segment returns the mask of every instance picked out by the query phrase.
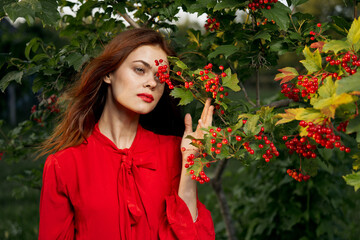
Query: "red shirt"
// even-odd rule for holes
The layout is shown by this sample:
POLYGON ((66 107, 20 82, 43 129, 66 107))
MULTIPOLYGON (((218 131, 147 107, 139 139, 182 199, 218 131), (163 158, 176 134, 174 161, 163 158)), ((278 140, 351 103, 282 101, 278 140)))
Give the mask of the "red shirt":
POLYGON ((210 213, 201 202, 197 201, 198 217, 195 223, 186 204, 177 194, 181 170, 181 156, 180 147, 181 137, 158 135, 144 129, 139 125, 134 141, 129 149, 118 149, 114 143, 99 131, 98 125, 96 125, 90 137, 80 145, 68 148, 48 157, 44 167, 40 206, 39 239, 97 239, 145 240, 166 239, 197 239, 202 240, 215 239, 214 227, 210 213))

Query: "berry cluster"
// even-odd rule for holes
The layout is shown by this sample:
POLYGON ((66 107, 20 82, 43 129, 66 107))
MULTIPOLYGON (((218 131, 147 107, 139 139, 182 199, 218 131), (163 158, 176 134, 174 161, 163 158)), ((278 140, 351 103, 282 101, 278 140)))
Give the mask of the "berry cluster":
POLYGON ((287 142, 285 142, 285 146, 289 149, 289 154, 293 154, 295 151, 300 157, 311 158, 316 158, 317 154, 313 151, 316 150, 316 145, 311 144, 308 137, 302 137, 298 139, 298 136, 296 136, 289 140, 289 137, 284 135, 282 139, 287 142))
POLYGON ((318 90, 319 86, 319 81, 317 77, 305 76, 305 77, 301 75, 299 77, 298 75, 298 80, 297 85, 302 86, 303 88, 301 91, 301 97, 309 99, 311 99, 311 94, 313 94, 318 90))
POLYGON ((326 120, 323 125, 316 125, 312 122, 310 122, 300 121, 299 125, 303 127, 307 127, 306 129, 308 134, 306 135, 309 137, 315 140, 316 143, 328 149, 332 149, 335 147, 340 149, 340 151, 344 151, 348 153, 352 150, 348 147, 347 147, 341 143, 341 138, 339 135, 335 135, 335 134, 332 128, 328 127, 328 123, 326 120))
POLYGON ((278 2, 278 0, 250 0, 250 4, 249 2, 248 7, 253 11, 257 11, 259 9, 265 9, 269 10, 274 6, 272 5, 278 2))
POLYGON ((2 158, 4 153, 2 152, 0 152, 0 161, 2 158))
MULTIPOLYGON (((222 102, 225 97, 228 96, 228 92, 226 92, 224 87, 220 83, 222 79, 228 75, 223 71, 224 67, 219 65, 219 68, 222 72, 219 74, 213 72, 213 64, 209 63, 201 70, 200 70, 198 74, 192 74, 193 79, 189 80, 182 76, 182 74, 179 70, 176 74, 181 77, 182 81, 184 81, 184 87, 191 90, 196 84, 200 89, 204 89, 206 93, 210 93, 211 95, 210 97, 214 99, 218 102, 222 102), (201 81, 195 81, 199 79, 201 81)), ((225 112, 219 104, 215 104, 215 109, 220 111, 221 114, 224 114, 225 112)), ((194 91, 197 92, 196 88, 194 91)))
POLYGON ((287 98, 291 99, 296 102, 299 101, 299 95, 300 89, 295 86, 295 85, 291 83, 286 83, 288 84, 284 84, 280 87, 282 88, 281 93, 283 93, 287 98))
POLYGON ((341 132, 340 131, 346 132, 347 124, 348 126, 349 121, 344 121, 346 122, 341 122, 337 127, 337 131, 341 132))
POLYGON ((160 83, 164 83, 164 82, 168 85, 169 89, 173 89, 174 87, 170 79, 169 68, 168 70, 168 65, 162 63, 164 62, 163 59, 158 59, 160 60, 155 60, 155 65, 158 66, 158 70, 156 74, 160 82, 160 83))
MULTIPOLYGON (((197 181, 201 184, 205 183, 210 181, 210 178, 206 175, 204 171, 202 170, 200 171, 198 176, 196 175, 194 170, 192 168, 189 172, 191 176, 192 179, 197 181)), ((187 158, 187 162, 184 167, 187 168, 189 168, 194 165, 195 162, 197 158, 206 157, 207 155, 206 153, 202 153, 202 156, 196 157, 195 158, 194 154, 190 154, 187 158)), ((202 145, 202 141, 193 139, 193 144, 197 144, 202 145)), ((210 167, 210 163, 206 163, 205 165, 206 167, 210 167)), ((186 151, 186 149, 182 149, 182 151, 186 151)), ((199 162, 202 164, 202 163, 200 160, 199 162)), ((201 168, 203 169, 203 167, 201 168)))
POLYGON ((279 155, 279 153, 273 142, 269 140, 268 136, 264 135, 264 127, 262 127, 261 130, 258 135, 255 135, 255 139, 260 140, 258 141, 264 141, 258 145, 259 148, 264 150, 265 151, 263 155, 262 154, 262 158, 264 158, 265 162, 269 162, 274 156, 278 157, 279 155), (266 146, 268 145, 269 147, 267 148, 266 146))
MULTIPOLYGON (((220 74, 215 74, 212 70, 213 65, 210 63, 204 67, 204 71, 200 71, 199 74, 200 76, 200 80, 204 82, 204 87, 206 92, 208 92, 212 93, 212 98, 215 99, 218 97, 218 101, 222 102, 221 101, 221 99, 225 97, 223 96, 228 96, 228 92, 224 92, 224 88, 225 87, 221 86, 220 81, 221 77, 226 77, 227 75, 224 71, 220 74), (208 74, 210 73, 215 76, 214 78, 210 78, 208 74)), ((224 67, 220 65, 219 69, 223 71, 224 67)))
MULTIPOLYGON (((210 164, 217 161, 222 158, 218 155, 223 152, 224 147, 226 147, 225 153, 229 151, 237 152, 241 146, 251 155, 255 154, 255 150, 250 147, 250 142, 246 141, 244 142, 242 137, 238 135, 238 131, 234 132, 231 127, 223 128, 209 128, 209 138, 203 139, 192 139, 192 145, 197 147, 197 155, 191 154, 187 157, 187 161, 184 167, 189 169, 189 173, 191 174, 193 179, 202 183, 211 181, 204 172, 204 167, 210 167, 210 164), (204 141, 210 141, 205 143, 204 141)), ((258 144, 260 151, 259 153, 267 163, 274 157, 280 156, 273 142, 269 140, 269 137, 264 134, 264 128, 262 127, 259 133, 254 136, 256 141, 262 141, 258 144)), ((246 124, 247 120, 245 118, 241 123, 246 124)), ((185 148, 180 149, 185 152, 185 148)))
POLYGON ((219 29, 220 25, 220 23, 215 19, 217 18, 211 18, 209 15, 206 22, 206 24, 204 26, 206 30, 212 32, 219 29))
POLYGON ((47 109, 51 111, 49 112, 55 113, 59 113, 60 111, 60 109, 58 107, 57 100, 57 96, 53 94, 53 95, 49 97, 46 101, 47 101, 47 109))
POLYGON ((308 181, 310 178, 310 176, 308 175, 303 175, 300 169, 299 173, 294 169, 288 169, 287 171, 288 175, 295 179, 296 181, 300 182, 304 181, 308 181))
POLYGON ((310 31, 309 34, 311 35, 310 40, 315 41, 317 36, 321 36, 322 25, 323 24, 319 23, 318 22, 317 27, 320 28, 320 32, 318 32, 310 31))
MULTIPOLYGON (((44 100, 39 104, 39 108, 45 106, 46 108, 46 110, 48 110, 52 113, 59 113, 60 111, 57 101, 57 96, 54 94, 48 98, 44 100)), ((31 109, 31 113, 33 116, 33 120, 37 122, 38 123, 42 123, 43 121, 40 112, 38 113, 40 114, 36 114, 37 110, 37 105, 33 105, 31 109)))
POLYGON ((264 25, 265 25, 270 22, 273 24, 275 24, 275 22, 276 21, 272 20, 268 22, 268 19, 266 18, 263 20, 261 20, 256 22, 257 26, 264 25))
MULTIPOLYGON (((330 65, 341 65, 341 66, 345 71, 347 73, 350 75, 352 75, 356 73, 357 71, 357 69, 360 65, 360 61, 359 56, 355 55, 357 54, 352 54, 348 52, 349 53, 343 53, 338 56, 328 56, 326 57, 326 61, 329 62, 330 65)), ((332 76, 338 80, 342 79, 341 78, 337 73, 333 73, 332 76)))
POLYGON ((227 137, 227 133, 231 133, 232 131, 231 127, 226 129, 216 128, 216 130, 212 129, 209 130, 209 132, 213 138, 212 137, 210 141, 212 148, 211 146, 210 151, 215 153, 216 154, 220 154, 221 152, 221 148, 224 146, 222 145, 226 145, 229 143, 228 138, 231 138, 231 134, 228 136, 227 137))

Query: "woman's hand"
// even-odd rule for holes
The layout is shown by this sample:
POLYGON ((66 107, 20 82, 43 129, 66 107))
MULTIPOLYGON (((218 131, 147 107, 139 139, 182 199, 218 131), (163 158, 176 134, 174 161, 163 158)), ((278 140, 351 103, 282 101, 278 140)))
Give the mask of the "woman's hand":
POLYGON ((192 119, 190 114, 186 114, 185 119, 185 129, 181 144, 181 149, 185 148, 185 151, 183 153, 183 160, 187 158, 188 155, 192 154, 196 155, 197 153, 197 149, 195 146, 191 145, 191 139, 185 137, 189 136, 188 135, 192 136, 197 139, 202 139, 205 133, 201 128, 206 128, 209 126, 211 126, 213 117, 214 106, 211 105, 211 100, 212 99, 208 98, 205 103, 202 113, 195 131, 193 133, 192 126, 192 119))

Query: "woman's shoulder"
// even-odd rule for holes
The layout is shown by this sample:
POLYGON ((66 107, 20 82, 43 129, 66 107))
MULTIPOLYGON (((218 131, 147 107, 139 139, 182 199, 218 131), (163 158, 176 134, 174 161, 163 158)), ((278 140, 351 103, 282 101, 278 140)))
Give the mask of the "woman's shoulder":
POLYGON ((83 153, 86 146, 85 142, 79 145, 69 147, 54 153, 48 156, 46 162, 52 162, 56 161, 56 163, 61 165, 66 164, 64 165, 70 164, 83 153))

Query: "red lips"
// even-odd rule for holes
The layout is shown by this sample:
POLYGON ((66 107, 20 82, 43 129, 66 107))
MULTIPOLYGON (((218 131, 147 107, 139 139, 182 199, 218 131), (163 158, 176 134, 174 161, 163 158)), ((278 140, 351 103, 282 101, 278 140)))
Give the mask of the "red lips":
POLYGON ((145 93, 141 93, 141 94, 136 95, 144 101, 150 103, 153 101, 154 101, 154 97, 150 94, 145 93))

